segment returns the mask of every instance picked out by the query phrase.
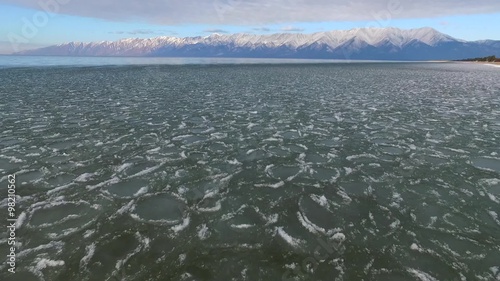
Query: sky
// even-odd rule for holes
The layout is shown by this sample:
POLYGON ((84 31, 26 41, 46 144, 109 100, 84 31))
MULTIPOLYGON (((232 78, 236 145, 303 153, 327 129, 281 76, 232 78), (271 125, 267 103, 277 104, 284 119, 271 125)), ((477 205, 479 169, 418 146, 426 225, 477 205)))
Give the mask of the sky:
POLYGON ((0 54, 8 54, 18 51, 73 41, 83 42, 117 40, 124 38, 147 38, 161 36, 185 37, 190 36, 205 36, 214 33, 244 33, 265 34, 289 32, 311 33, 332 30, 342 30, 367 27, 395 27, 404 29, 430 27, 457 38, 467 40, 500 39, 500 0, 353 0, 349 1, 331 0, 142 0, 0 0, 0 54))

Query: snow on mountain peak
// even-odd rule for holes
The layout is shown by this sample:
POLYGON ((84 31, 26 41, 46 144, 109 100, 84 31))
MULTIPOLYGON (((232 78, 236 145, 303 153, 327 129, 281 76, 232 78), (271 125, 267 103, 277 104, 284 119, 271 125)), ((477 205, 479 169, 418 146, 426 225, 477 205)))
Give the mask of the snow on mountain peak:
POLYGON ((366 48, 379 48, 385 52, 394 53, 417 44, 423 44, 433 48, 445 43, 464 42, 428 27, 404 30, 392 27, 381 28, 373 27, 346 30, 336 30, 306 34, 298 33, 256 34, 241 33, 227 34, 213 33, 207 36, 185 37, 177 37, 163 36, 145 39, 139 38, 126 38, 115 41, 105 41, 88 43, 74 42, 44 48, 36 50, 23 52, 22 54, 39 54, 91 56, 147 56, 151 55, 170 56, 243 56, 249 52, 255 52, 250 56, 271 56, 282 57, 297 54, 301 57, 307 57, 316 55, 324 57, 330 57, 332 53, 348 54, 360 52, 366 48), (259 54, 263 51, 267 54, 259 54))

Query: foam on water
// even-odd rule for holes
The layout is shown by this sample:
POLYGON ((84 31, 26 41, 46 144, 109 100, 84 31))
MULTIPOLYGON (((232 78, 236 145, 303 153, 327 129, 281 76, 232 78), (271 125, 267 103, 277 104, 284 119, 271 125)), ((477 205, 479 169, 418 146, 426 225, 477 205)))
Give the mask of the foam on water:
POLYGON ((422 281, 436 281, 438 280, 427 273, 424 272, 416 269, 410 268, 408 268, 407 271, 415 277, 422 281))
POLYGON ((304 243, 305 242, 297 238, 295 238, 291 236, 283 230, 283 227, 276 227, 277 234, 285 241, 290 245, 297 248, 302 246, 304 243))

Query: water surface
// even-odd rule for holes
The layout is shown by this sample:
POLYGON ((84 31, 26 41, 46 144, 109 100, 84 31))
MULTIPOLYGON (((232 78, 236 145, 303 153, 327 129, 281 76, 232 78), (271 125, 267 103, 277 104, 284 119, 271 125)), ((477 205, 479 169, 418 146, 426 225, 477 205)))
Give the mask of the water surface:
MULTIPOLYGON (((499 280, 500 258, 500 73, 497 68, 466 64, 361 63, 357 64, 151 65, 14 68, 0 69, 0 148, 1 190, 6 194, 6 173, 18 174, 18 265, 16 276, 6 275, 7 264, 0 265, 2 279, 27 280, 499 280)), ((6 234, 2 231, 0 251, 7 254, 6 234)), ((6 211, 6 199, 0 205, 6 211)))

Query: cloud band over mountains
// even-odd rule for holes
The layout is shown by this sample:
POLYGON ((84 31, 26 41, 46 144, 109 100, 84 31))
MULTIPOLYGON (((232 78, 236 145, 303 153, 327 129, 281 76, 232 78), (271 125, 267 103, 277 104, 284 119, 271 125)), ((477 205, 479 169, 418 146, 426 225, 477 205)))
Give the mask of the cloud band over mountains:
POLYGON ((349 1, 333 0, 150 0, 146 1, 134 0, 27 0, 0 0, 0 3, 9 4, 64 14, 97 18, 115 21, 134 21, 138 20, 150 23, 171 25, 182 24, 232 24, 237 25, 294 22, 343 21, 385 21, 389 19, 418 18, 427 18, 444 16, 495 13, 500 12, 500 0, 494 0, 378 0, 353 0, 349 1))

